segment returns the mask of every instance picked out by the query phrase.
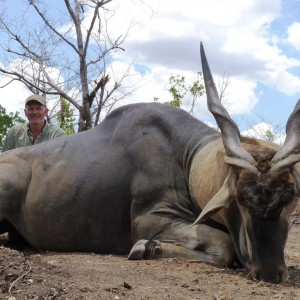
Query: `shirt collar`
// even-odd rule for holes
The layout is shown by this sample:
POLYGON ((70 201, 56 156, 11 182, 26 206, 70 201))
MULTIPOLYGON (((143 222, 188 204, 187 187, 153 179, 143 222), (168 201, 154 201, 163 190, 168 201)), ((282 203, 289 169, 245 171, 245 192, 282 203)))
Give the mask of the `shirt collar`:
MULTIPOLYGON (((41 137, 44 133, 48 126, 48 122, 47 124, 46 120, 44 120, 44 126, 40 134, 37 138, 41 137)), ((30 129, 29 123, 27 123, 27 131, 30 136, 32 136, 32 133, 30 129)))

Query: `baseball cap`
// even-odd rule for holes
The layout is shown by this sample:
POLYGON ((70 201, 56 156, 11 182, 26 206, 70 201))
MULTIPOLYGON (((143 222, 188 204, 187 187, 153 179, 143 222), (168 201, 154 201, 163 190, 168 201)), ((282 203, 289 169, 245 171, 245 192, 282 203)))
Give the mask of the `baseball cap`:
POLYGON ((25 102, 25 106, 28 102, 32 101, 36 101, 45 106, 46 106, 46 100, 43 96, 39 95, 32 95, 28 97, 25 102))

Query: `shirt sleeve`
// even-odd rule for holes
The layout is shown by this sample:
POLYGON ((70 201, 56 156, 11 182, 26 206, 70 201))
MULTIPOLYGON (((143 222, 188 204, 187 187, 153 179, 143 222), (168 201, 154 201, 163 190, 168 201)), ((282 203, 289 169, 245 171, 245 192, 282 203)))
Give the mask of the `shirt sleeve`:
POLYGON ((4 152, 15 148, 15 144, 14 137, 13 129, 12 128, 8 130, 6 137, 4 141, 3 146, 1 150, 1 152, 4 152))
POLYGON ((59 126, 58 129, 55 131, 54 132, 52 135, 52 138, 54 138, 65 135, 64 131, 59 126))

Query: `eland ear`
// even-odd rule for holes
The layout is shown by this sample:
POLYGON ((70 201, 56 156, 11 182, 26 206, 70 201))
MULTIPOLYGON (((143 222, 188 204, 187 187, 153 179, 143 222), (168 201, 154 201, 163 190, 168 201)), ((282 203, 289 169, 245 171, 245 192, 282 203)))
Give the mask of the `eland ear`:
POLYGON ((193 224, 193 225, 198 224, 204 221, 212 216, 222 209, 225 208, 229 207, 230 204, 233 198, 232 195, 233 186, 236 177, 232 167, 229 171, 229 172, 221 188, 214 196, 206 205, 203 209, 199 216, 193 224))

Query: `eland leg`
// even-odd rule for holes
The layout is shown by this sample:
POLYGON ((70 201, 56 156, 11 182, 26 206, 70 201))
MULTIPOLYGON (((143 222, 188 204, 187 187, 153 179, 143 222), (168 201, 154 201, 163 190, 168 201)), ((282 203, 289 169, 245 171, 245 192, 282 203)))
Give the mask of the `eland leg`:
POLYGON ((128 259, 133 260, 163 258, 182 258, 202 261, 224 266, 233 266, 238 261, 230 235, 224 231, 202 224, 193 225, 190 223, 177 221, 169 222, 165 229, 157 234, 153 234, 153 229, 146 225, 145 218, 137 220, 133 223, 134 229, 134 239, 136 242, 129 254, 128 259))

